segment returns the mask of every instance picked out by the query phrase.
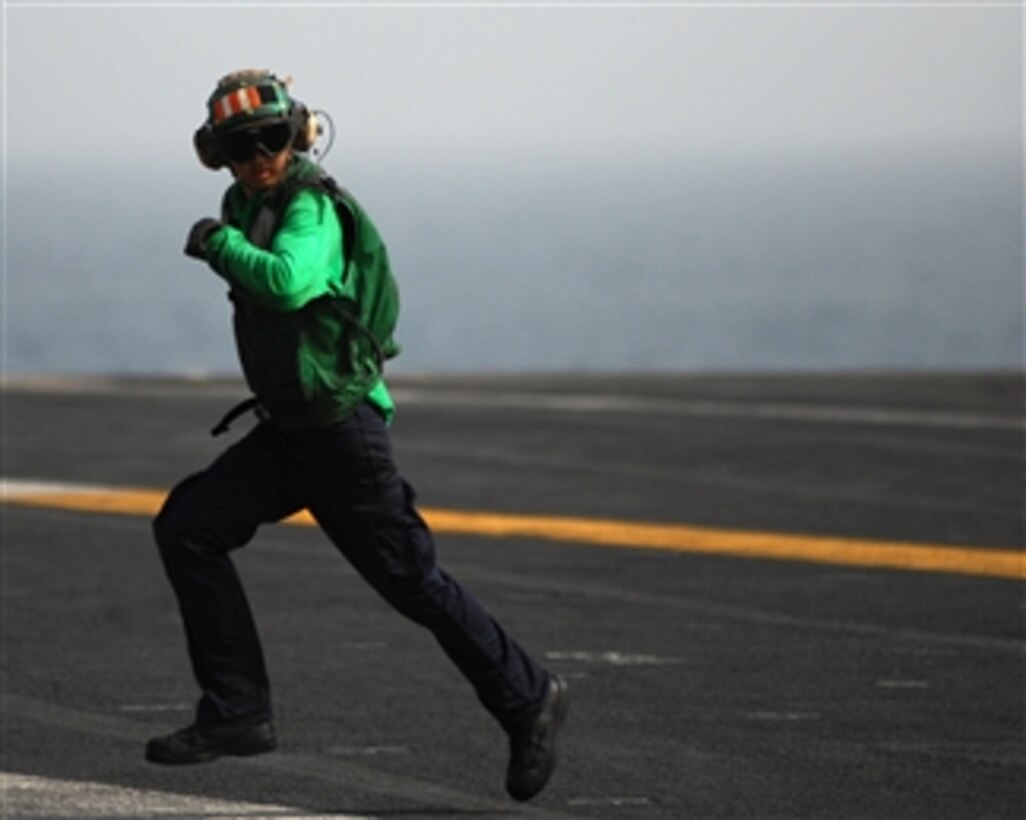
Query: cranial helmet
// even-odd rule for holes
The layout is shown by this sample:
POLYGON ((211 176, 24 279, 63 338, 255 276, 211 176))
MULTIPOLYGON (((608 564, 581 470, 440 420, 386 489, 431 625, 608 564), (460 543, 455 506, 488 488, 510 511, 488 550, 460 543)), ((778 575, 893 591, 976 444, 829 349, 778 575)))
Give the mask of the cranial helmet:
POLYGON ((278 121, 289 123, 292 135, 291 146, 300 151, 307 151, 312 147, 319 133, 319 127, 315 117, 306 106, 289 95, 286 83, 267 70, 242 70, 227 75, 220 80, 207 102, 207 119, 194 134, 194 146, 202 165, 214 170, 224 167, 227 162, 218 140, 225 134, 255 127, 260 124, 278 121))

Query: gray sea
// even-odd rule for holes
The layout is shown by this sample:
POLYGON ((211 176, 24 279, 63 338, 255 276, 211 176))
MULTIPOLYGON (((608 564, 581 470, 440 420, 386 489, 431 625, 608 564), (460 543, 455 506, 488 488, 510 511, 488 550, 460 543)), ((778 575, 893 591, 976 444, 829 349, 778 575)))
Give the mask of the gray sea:
MULTIPOLYGON (((925 156, 910 152, 904 156, 737 157, 596 162, 483 159, 464 162, 325 162, 325 166, 363 202, 386 238, 402 291, 403 309, 398 336, 405 350, 393 367, 406 372, 602 370, 685 371, 1023 369, 1023 230, 1021 157, 925 156)), ((210 174, 190 163, 161 168, 127 159, 114 165, 26 163, 13 158, 7 182, 4 262, 4 358, 7 375, 74 373, 235 373, 225 286, 205 266, 181 255, 186 231, 197 217, 215 214, 227 176, 210 174)))

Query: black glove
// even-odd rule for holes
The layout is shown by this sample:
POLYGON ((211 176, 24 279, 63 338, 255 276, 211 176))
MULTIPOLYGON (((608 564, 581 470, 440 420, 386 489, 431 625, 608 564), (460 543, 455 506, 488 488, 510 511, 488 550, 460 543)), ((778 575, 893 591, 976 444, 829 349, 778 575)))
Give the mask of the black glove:
POLYGON ((206 261, 205 242, 212 233, 224 226, 220 221, 209 217, 198 220, 190 231, 187 240, 184 251, 187 256, 206 261))

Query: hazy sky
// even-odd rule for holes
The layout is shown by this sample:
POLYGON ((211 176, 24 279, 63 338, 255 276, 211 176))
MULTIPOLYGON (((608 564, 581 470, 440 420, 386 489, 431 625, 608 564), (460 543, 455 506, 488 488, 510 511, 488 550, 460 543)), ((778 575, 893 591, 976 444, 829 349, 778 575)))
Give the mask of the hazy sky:
POLYGON ((367 203, 385 232, 404 287, 403 367, 627 367, 997 365, 1022 362, 1022 250, 1023 8, 1019 2, 819 2, 501 3, 21 2, 3 3, 4 273, 8 361, 21 370, 85 368, 232 369, 223 282, 180 255, 183 237, 195 218, 215 211, 228 175, 201 170, 190 143, 218 77, 238 68, 266 68, 294 78, 294 95, 334 116, 338 140, 324 165, 367 203))
POLYGON ((741 152, 957 147, 1007 150, 1022 140, 1022 10, 1016 2, 921 3, 879 2, 532 4, 513 3, 349 4, 5 2, 4 91, 7 161, 14 164, 40 157, 75 161, 126 154, 174 166, 191 152, 189 137, 204 115, 203 103, 220 75, 241 67, 264 67, 293 76, 296 96, 334 115, 341 145, 358 155, 378 151, 410 156, 438 153, 454 156, 519 154, 595 158, 679 155, 714 151, 741 152))

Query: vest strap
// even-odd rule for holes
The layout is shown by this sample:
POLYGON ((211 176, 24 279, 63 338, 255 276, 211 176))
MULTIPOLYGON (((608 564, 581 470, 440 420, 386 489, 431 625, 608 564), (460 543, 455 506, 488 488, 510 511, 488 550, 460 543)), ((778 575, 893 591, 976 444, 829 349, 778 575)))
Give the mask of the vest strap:
POLYGON ((248 411, 253 410, 259 418, 263 419, 267 416, 258 397, 252 396, 230 408, 220 421, 209 431, 214 438, 228 431, 232 422, 248 411))

